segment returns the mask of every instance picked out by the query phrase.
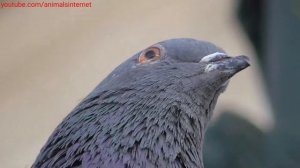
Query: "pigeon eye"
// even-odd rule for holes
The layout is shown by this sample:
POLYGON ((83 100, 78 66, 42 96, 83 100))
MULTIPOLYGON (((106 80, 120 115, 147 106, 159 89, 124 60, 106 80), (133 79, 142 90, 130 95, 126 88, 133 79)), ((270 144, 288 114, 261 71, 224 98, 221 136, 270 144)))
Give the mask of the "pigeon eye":
POLYGON ((157 60, 160 58, 161 54, 160 48, 156 47, 151 47, 147 49, 141 53, 138 60, 140 64, 143 64, 157 60))

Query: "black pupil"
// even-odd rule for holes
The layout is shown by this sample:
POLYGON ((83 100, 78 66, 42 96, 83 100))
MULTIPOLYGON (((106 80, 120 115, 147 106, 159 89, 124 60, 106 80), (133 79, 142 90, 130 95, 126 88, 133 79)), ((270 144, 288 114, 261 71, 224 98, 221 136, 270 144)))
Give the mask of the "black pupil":
POLYGON ((154 51, 150 50, 151 51, 147 51, 145 54, 145 57, 148 59, 153 59, 156 55, 154 51))

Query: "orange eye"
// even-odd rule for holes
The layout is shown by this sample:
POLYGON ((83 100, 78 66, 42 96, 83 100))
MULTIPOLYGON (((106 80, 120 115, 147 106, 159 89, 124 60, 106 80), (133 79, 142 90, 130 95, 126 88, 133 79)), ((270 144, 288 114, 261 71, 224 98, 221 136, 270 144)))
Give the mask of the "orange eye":
POLYGON ((144 64, 150 62, 160 59, 161 53, 161 52, 160 48, 156 47, 151 47, 147 49, 141 53, 138 60, 140 64, 144 64))

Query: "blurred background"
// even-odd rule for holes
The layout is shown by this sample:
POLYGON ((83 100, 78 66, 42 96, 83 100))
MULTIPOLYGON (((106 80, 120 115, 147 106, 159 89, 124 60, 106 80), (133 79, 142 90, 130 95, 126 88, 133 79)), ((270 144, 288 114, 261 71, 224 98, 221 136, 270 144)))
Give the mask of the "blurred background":
POLYGON ((111 0, 85 1, 93 3, 91 8, 0 8, 0 159, 1 167, 9 168, 30 167, 41 148, 53 130, 72 109, 115 67, 135 53, 159 41, 172 38, 186 37, 210 41, 226 50, 229 55, 236 55, 243 54, 251 57, 252 66, 233 78, 226 92, 220 98, 211 124, 206 137, 204 158, 206 168, 245 168, 282 167, 297 168, 300 164, 300 112, 297 107, 300 99, 300 77, 300 57, 298 50, 300 46, 300 0, 224 0, 220 1, 210 0, 167 0, 163 1, 155 0, 147 1, 135 0, 123 1, 111 0))

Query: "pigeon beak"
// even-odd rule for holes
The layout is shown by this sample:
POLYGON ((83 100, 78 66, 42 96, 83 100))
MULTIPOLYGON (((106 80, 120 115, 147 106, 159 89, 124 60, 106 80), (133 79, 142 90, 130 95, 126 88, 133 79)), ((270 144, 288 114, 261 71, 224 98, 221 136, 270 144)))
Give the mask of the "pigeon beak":
POLYGON ((243 55, 235 57, 230 57, 223 53, 218 53, 218 52, 206 56, 202 58, 200 62, 204 62, 208 63, 206 66, 205 70, 206 72, 215 71, 215 70, 223 72, 227 72, 231 74, 234 74, 246 68, 251 65, 250 64, 249 57, 243 55))

